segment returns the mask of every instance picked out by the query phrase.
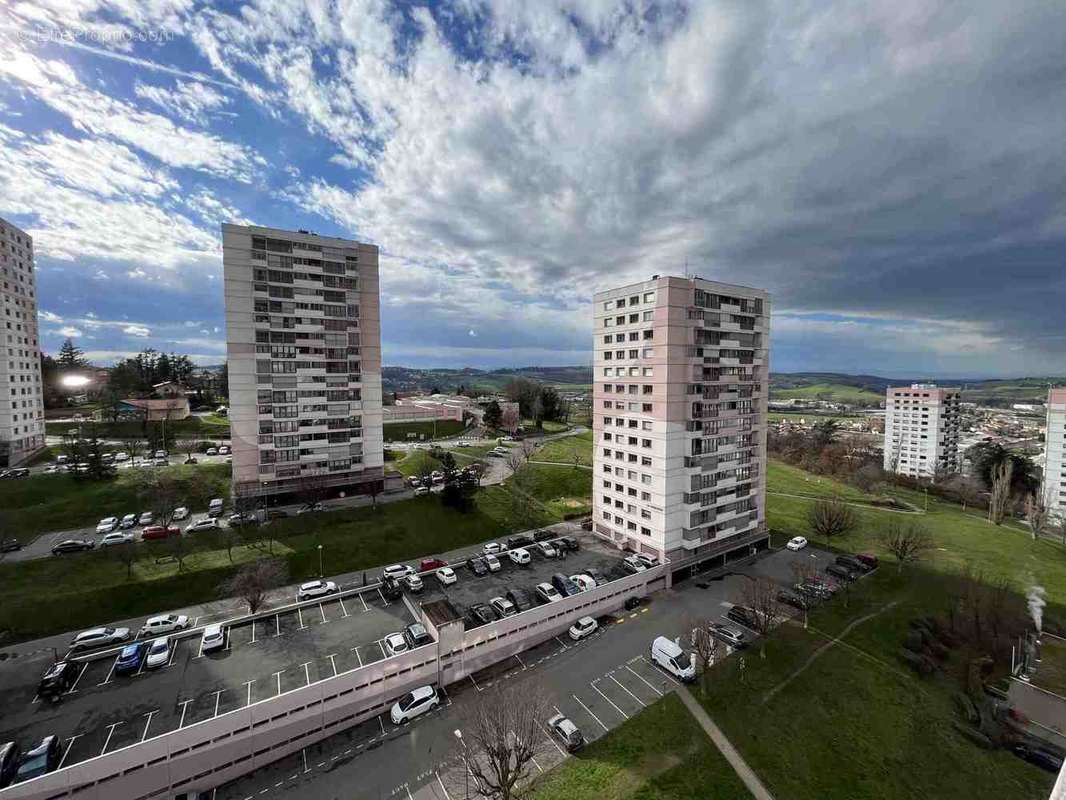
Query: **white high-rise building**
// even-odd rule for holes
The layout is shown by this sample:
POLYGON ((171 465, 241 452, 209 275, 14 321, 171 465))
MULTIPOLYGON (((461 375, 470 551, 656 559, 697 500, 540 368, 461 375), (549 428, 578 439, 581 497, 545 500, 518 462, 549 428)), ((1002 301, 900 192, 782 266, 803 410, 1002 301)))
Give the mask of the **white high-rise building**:
POLYGON ((1044 466, 1044 494, 1045 504, 1050 513, 1060 520, 1066 520, 1066 388, 1049 389, 1046 411, 1045 461, 1044 466))
POLYGON ((933 478, 938 473, 959 472, 960 389, 938 387, 933 384, 913 384, 909 387, 891 387, 887 388, 886 403, 883 465, 885 470, 912 477, 933 478))
POLYGON ((0 467, 17 466, 45 446, 43 394, 40 363, 34 255, 32 237, 0 218, 0 304, 2 308, 3 327, 0 348, 0 467))
POLYGON ((238 496, 290 496, 322 488, 331 494, 367 492, 375 482, 380 490, 383 479, 383 455, 378 261, 378 247, 343 239, 260 227, 223 224, 222 229, 234 493, 238 496))
POLYGON ((765 496, 769 301, 765 291, 693 278, 655 276, 651 280, 596 293, 594 300, 594 427, 593 531, 623 548, 669 558, 675 571, 766 542, 765 496))

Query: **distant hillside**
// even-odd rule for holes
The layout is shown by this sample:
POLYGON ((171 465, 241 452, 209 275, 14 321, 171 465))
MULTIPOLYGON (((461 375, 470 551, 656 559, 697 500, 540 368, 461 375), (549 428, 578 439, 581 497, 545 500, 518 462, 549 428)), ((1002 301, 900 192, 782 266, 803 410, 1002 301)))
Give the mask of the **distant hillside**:
POLYGON ((382 370, 382 385, 385 392, 408 392, 419 391, 428 392, 437 387, 443 392, 452 392, 459 386, 479 388, 489 391, 499 391, 511 378, 522 377, 553 385, 565 390, 584 391, 589 389, 592 378, 591 366, 530 367, 484 370, 470 368, 458 369, 421 369, 398 366, 384 366, 382 370))
POLYGON ((937 380, 928 376, 911 379, 892 379, 869 375, 852 375, 837 373, 780 373, 770 375, 770 399, 781 400, 793 398, 817 399, 844 403, 878 405, 883 399, 888 386, 903 386, 919 382, 936 382, 944 386, 962 386, 964 401, 983 405, 1005 407, 1013 403, 1044 402, 1049 385, 1066 385, 1066 378, 1040 377, 1011 379, 937 380))

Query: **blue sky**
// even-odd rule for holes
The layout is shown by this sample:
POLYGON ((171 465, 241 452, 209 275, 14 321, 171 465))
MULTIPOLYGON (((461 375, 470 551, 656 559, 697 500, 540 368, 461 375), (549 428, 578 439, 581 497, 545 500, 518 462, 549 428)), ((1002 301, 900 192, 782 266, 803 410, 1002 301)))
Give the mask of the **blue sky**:
POLYGON ((172 0, 37 0, 0 6, 0 214, 30 232, 37 243, 42 342, 51 351, 68 335, 100 363, 149 346, 189 353, 200 363, 218 363, 225 352, 219 224, 240 221, 358 238, 381 246, 384 361, 413 366, 500 366, 589 362, 591 294, 599 288, 656 274, 693 274, 768 288, 773 296, 772 369, 845 371, 912 377, 1066 374, 1064 312, 1066 73, 1059 35, 1066 26, 1066 5, 1043 2, 936 4, 907 0, 871 0, 865 3, 560 0, 391 4, 374 0, 263 0, 241 4, 172 0))

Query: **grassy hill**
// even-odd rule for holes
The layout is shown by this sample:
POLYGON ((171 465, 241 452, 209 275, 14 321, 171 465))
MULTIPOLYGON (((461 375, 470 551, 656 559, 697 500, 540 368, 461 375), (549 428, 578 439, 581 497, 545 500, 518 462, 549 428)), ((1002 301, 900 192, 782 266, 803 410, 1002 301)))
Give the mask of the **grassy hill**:
POLYGON ((962 387, 964 401, 981 405, 1005 407, 1013 403, 1044 402, 1049 385, 1066 385, 1066 378, 1053 376, 1004 379, 937 379, 933 377, 893 379, 870 375, 851 375, 840 373, 813 372, 809 373, 775 373, 770 375, 770 398, 776 401, 795 398, 868 405, 876 405, 884 399, 886 388, 890 386, 905 386, 911 383, 935 381, 941 385, 962 387))

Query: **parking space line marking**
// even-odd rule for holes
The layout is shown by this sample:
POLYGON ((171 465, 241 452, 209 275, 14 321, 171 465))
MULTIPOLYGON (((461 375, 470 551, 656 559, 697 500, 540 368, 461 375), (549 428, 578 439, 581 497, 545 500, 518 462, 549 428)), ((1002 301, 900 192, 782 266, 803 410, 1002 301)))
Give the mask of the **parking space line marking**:
POLYGON ((144 742, 147 738, 149 728, 152 717, 154 714, 158 713, 159 709, 157 709, 142 715, 146 717, 146 721, 144 729, 142 734, 141 741, 144 742))
POLYGON ((216 698, 214 715, 216 718, 219 714, 220 699, 221 695, 225 690, 219 690, 214 694, 216 694, 216 698))
POLYGON ((385 731, 384 724, 383 725, 382 715, 378 715, 379 724, 381 728, 381 731, 384 735, 385 731))
POLYGON ((590 684, 595 691, 599 694, 621 715, 627 720, 630 716, 620 708, 603 693, 596 685, 597 681, 602 679, 597 679, 596 681, 592 681, 590 684))
POLYGON ((349 649, 356 654, 359 664, 360 669, 363 665, 361 657, 358 651, 358 646, 349 649))
POLYGON ((303 761, 304 765, 304 773, 307 773, 311 771, 308 766, 306 754, 306 748, 302 748, 301 752, 302 752, 303 761))
POLYGON ((447 800, 451 800, 450 795, 447 790, 442 780, 438 771, 434 770, 434 774, 436 775, 438 782, 444 795, 447 800))
POLYGON ((107 749, 107 747, 113 734, 115 728, 119 725, 124 723, 120 721, 113 723, 109 726, 109 731, 102 748, 100 755, 104 755, 107 749))
POLYGON ((641 676, 626 663, 625 668, 654 691, 655 691, 657 695, 662 696, 663 692, 661 691, 641 676))
POLYGON ((338 600, 343 613, 344 618, 349 616, 349 615, 343 601, 343 598, 339 597, 338 596, 338 600))
POLYGON ((302 616, 302 610, 299 606, 297 608, 299 620, 299 629, 302 630, 307 627, 304 622, 302 616))
POLYGON ((405 784, 405 788, 407 792, 409 800, 413 800, 413 797, 410 790, 409 785, 405 784))
POLYGON ((553 637, 561 646, 563 650, 568 650, 569 646, 564 643, 558 636, 553 637))
POLYGON ((57 767, 58 770, 62 768, 75 740, 81 736, 81 734, 76 734, 68 740, 66 749, 65 749, 57 767))
POLYGON ((305 677, 306 685, 310 685, 309 666, 310 662, 305 662, 300 666, 303 666, 305 673, 305 677))
POLYGON ((682 684, 665 671, 658 667, 642 655, 640 658, 658 673, 672 682, 679 686, 682 684))
POLYGON ((619 687, 633 698, 641 707, 645 707, 646 704, 642 701, 633 693, 619 681, 616 679, 613 672, 608 675, 619 687))
POLYGON ((544 771, 540 764, 537 761, 535 757, 531 753, 530 755, 530 759, 541 773, 544 771))
MULTIPOLYGON (((364 613, 370 610, 365 601, 362 595, 362 592, 357 594, 363 606, 364 613)), ((380 588, 379 590, 378 589, 380 595, 380 588)), ((384 600, 384 597, 381 598, 384 600)))
POLYGON ((277 684, 277 692, 279 696, 281 693, 281 686, 280 675, 286 670, 282 670, 271 674, 273 674, 276 678, 277 684))
POLYGON ((337 654, 329 654, 328 657, 331 661, 333 672, 334 677, 338 676, 338 671, 336 665, 335 659, 337 654))
POLYGON ((519 656, 518 654, 515 654, 514 657, 519 663, 522 667, 523 671, 527 669, 526 665, 523 661, 519 656))
POLYGON ((203 657, 202 649, 203 651, 203 637, 201 636, 198 650, 198 654, 193 658, 196 659, 203 657))
POLYGON ((166 666, 169 667, 173 664, 174 659, 178 650, 178 647, 180 643, 180 639, 173 644, 168 662, 166 666))
POLYGON ((255 619, 251 623, 251 637, 250 644, 255 643, 256 640, 255 635, 255 619))
POLYGON ((327 622, 326 616, 324 610, 324 605, 320 602, 319 606, 322 619, 322 624, 326 624, 327 622))
POLYGON ((472 673, 468 675, 468 676, 478 692, 482 692, 482 689, 478 684, 474 678, 472 673))
POLYGON ((69 690, 63 694, 73 694, 77 689, 77 686, 85 672, 86 672, 90 662, 86 662, 70 690, 69 690))
POLYGON ((610 730, 575 694, 572 694, 573 699, 603 728, 606 733, 610 730))
MULTIPOLYGON (((378 586, 377 591, 383 602, 386 607, 390 604, 389 603, 384 596, 379 587, 378 586)), ((360 592, 360 600, 362 598, 360 592)), ((365 607, 365 601, 363 601, 364 605, 365 607)))
MULTIPOLYGON (((555 747, 565 759, 567 755, 562 749, 551 734, 547 727, 542 724, 541 723, 541 727, 544 731, 548 739, 555 747)), ((557 713, 561 713, 556 709, 557 713)))
POLYGON ((276 632, 274 635, 275 638, 281 636, 280 625, 280 614, 275 614, 276 628, 276 632))
POLYGON ((112 678, 114 671, 116 665, 119 657, 116 656, 115 660, 112 664, 110 669, 105 679, 100 683, 96 686, 103 686, 110 682, 112 678))
POLYGON ((181 702, 182 710, 181 717, 179 723, 178 729, 181 729, 183 726, 188 704, 192 703, 192 699, 181 702))

